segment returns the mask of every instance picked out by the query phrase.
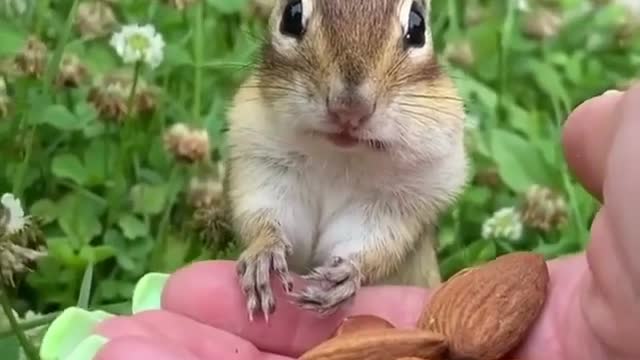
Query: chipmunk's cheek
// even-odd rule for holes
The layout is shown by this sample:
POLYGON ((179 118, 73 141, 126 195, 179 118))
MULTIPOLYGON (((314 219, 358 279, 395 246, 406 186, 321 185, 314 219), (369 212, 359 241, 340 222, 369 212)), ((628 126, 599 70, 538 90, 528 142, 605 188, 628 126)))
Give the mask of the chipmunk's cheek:
POLYGON ((283 120, 280 125, 283 131, 288 132, 292 131, 296 133, 314 131, 325 131, 328 127, 326 118, 325 109, 318 99, 309 97, 297 96, 296 98, 288 99, 285 105, 280 107, 280 111, 278 111, 278 118, 283 120))
POLYGON ((380 121, 372 122, 371 126, 367 130, 367 137, 375 140, 389 144, 390 143, 397 142, 400 137, 396 128, 392 123, 380 119, 380 121))
POLYGON ((376 112, 375 116, 372 119, 368 131, 371 133, 372 137, 387 142, 396 142, 402 140, 406 131, 406 125, 402 125, 402 120, 399 116, 399 114, 390 107, 379 106, 379 108, 376 112))

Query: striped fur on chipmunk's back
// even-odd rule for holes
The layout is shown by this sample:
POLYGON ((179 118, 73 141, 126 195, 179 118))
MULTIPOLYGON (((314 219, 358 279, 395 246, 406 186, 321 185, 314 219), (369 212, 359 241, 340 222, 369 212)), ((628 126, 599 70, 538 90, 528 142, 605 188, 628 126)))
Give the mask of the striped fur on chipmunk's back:
POLYGON ((434 228, 439 214, 450 205, 466 184, 467 162, 464 146, 464 109, 454 84, 435 58, 429 25, 429 0, 279 0, 271 13, 269 32, 254 71, 237 93, 229 113, 230 125, 228 136, 230 151, 227 176, 227 193, 234 226, 245 248, 238 261, 239 281, 246 296, 250 315, 259 310, 267 316, 276 309, 269 276, 276 273, 289 294, 302 307, 324 314, 331 313, 354 296, 362 285, 386 283, 432 286, 440 281, 435 251, 434 228), (292 293, 290 271, 306 275, 308 286, 292 293))

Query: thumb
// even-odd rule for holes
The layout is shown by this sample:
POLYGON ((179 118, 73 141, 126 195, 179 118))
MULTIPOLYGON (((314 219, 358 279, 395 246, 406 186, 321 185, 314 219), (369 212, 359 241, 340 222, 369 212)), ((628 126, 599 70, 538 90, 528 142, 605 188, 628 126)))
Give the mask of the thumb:
POLYGON ((616 259, 611 259, 622 263, 631 279, 630 287, 635 285, 636 295, 640 295, 640 234, 636 212, 640 210, 640 106, 640 85, 627 92, 621 104, 621 123, 616 133, 608 159, 603 192, 605 209, 610 223, 616 251, 616 259))
POLYGON ((638 157, 640 149, 640 86, 630 89, 621 101, 617 115, 619 123, 617 130, 613 135, 604 171, 603 198, 604 205, 593 224, 592 237, 587 253, 590 275, 584 291, 583 313, 592 331, 603 344, 609 354, 628 354, 632 358, 640 358, 640 344, 632 334, 640 330, 640 248, 640 233, 637 226, 638 219, 636 213, 640 208, 640 161, 638 157))

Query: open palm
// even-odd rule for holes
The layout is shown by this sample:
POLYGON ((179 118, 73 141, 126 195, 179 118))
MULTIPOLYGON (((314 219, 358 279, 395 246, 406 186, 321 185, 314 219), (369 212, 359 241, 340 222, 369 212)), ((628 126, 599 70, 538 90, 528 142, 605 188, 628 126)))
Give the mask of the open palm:
MULTIPOLYGON (((640 208, 640 162, 637 157, 640 152, 640 90, 640 86, 623 95, 616 94, 599 97, 584 104, 573 113, 567 124, 564 140, 567 161, 589 191, 604 202, 593 225, 590 244, 587 253, 549 262, 551 281, 550 296, 539 320, 518 354, 518 359, 581 360, 631 360, 640 358, 640 343, 635 335, 640 329, 640 230, 634 221, 640 208)), ((414 288, 380 287, 363 288, 352 306, 328 318, 321 319, 290 304, 282 292, 277 292, 279 308, 267 324, 262 321, 249 322, 244 305, 243 296, 237 285, 234 262, 215 261, 194 264, 174 274, 164 290, 162 310, 144 312, 130 317, 117 317, 102 323, 96 331, 111 340, 99 353, 97 359, 114 360, 126 358, 170 360, 235 359, 292 359, 330 336, 345 315, 374 314, 389 320, 398 327, 413 327, 429 292, 414 288)))

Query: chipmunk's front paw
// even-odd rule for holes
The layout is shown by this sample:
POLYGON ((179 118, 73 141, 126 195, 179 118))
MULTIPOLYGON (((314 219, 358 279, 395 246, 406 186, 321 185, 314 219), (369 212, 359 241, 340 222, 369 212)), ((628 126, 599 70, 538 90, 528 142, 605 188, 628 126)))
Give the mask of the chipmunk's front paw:
POLYGON ((303 277, 316 283, 308 287, 302 291, 293 295, 296 303, 301 307, 305 309, 314 311, 323 316, 329 315, 335 312, 339 306, 351 300, 355 295, 361 285, 362 279, 361 274, 356 264, 352 261, 344 258, 336 257, 327 265, 314 269, 310 274, 303 277))
POLYGON ((238 261, 237 270, 243 292, 246 298, 248 312, 250 321, 253 321, 253 317, 256 312, 261 311, 267 322, 270 314, 275 311, 276 305, 270 281, 272 271, 275 271, 278 275, 286 292, 289 293, 293 290, 293 281, 288 269, 287 260, 287 256, 291 254, 291 246, 283 241, 256 250, 251 247, 241 254, 238 261))

